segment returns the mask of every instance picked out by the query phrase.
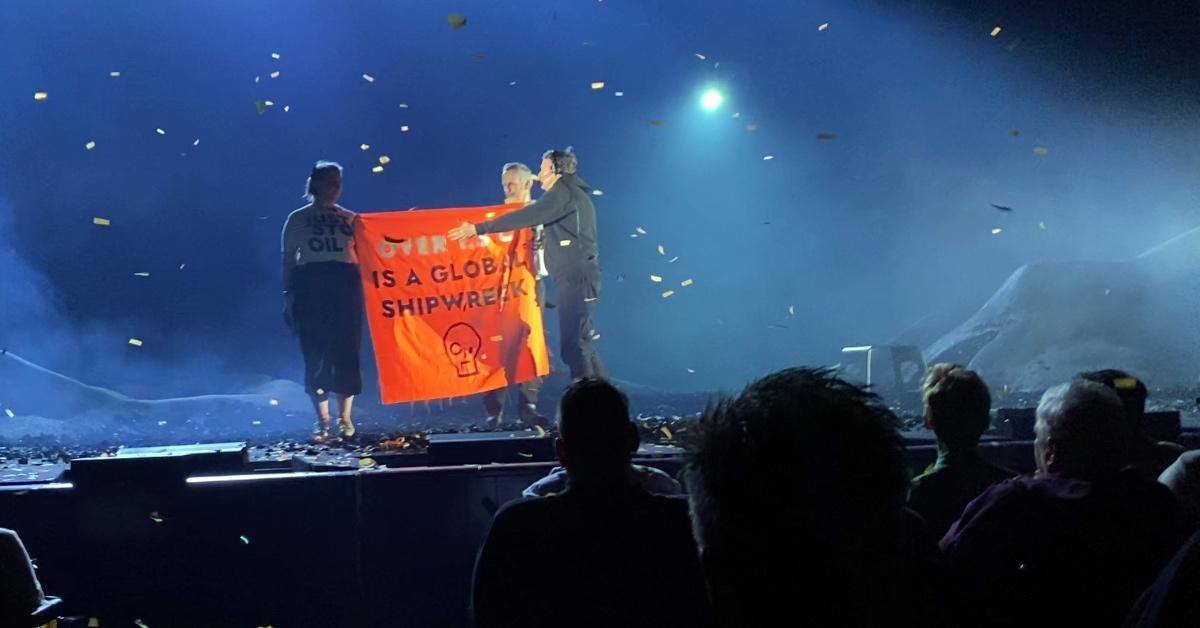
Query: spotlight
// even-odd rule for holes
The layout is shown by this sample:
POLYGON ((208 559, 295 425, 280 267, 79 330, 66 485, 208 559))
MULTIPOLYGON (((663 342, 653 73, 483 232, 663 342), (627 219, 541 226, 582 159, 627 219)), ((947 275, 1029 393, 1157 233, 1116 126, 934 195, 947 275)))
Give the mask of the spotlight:
POLYGON ((703 95, 701 99, 701 104, 704 109, 709 111, 713 111, 717 109, 722 105, 723 97, 721 93, 715 89, 708 89, 703 95))

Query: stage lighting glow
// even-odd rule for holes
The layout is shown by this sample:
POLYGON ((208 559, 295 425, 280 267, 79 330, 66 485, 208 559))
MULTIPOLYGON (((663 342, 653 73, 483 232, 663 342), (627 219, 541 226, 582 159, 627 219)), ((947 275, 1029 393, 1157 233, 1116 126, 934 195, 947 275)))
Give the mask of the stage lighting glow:
POLYGON ((714 89, 708 89, 703 95, 701 99, 701 105, 707 110, 712 111, 717 109, 722 105, 723 97, 720 92, 714 89))

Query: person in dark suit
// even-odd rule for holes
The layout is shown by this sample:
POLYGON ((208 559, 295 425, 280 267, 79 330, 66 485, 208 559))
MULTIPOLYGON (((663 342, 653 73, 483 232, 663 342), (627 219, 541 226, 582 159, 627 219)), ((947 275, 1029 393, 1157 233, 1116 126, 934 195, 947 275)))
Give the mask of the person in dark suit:
POLYGON ((652 495, 640 486, 629 464, 639 442, 636 427, 630 419, 626 396, 604 379, 586 378, 569 385, 560 402, 557 456, 570 475, 567 490, 558 495, 513 501, 498 510, 476 562, 472 595, 472 613, 476 626, 581 627, 692 627, 709 625, 709 616, 696 548, 691 533, 687 502, 681 498, 652 495))

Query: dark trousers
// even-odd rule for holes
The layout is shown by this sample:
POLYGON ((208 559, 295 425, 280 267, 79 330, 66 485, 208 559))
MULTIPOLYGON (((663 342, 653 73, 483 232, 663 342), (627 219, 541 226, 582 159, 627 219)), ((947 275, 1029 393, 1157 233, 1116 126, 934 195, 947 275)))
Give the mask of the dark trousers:
MULTIPOLYGON (((518 418, 534 418, 537 414, 536 409, 539 393, 542 383, 542 378, 536 377, 516 386, 519 393, 518 418)), ((485 410, 489 417, 501 417, 504 404, 509 397, 510 387, 485 392, 483 402, 485 410)), ((545 282, 538 278, 535 284, 535 293, 537 302, 544 312, 546 303, 545 298, 545 282)))
POLYGON ((361 345, 364 304, 358 268, 353 264, 338 262, 324 262, 300 265, 295 269, 293 289, 295 330, 299 338, 305 366, 305 389, 312 396, 323 400, 329 392, 344 395, 358 395, 362 389, 359 355, 361 345))
POLYGON ((556 307, 559 317, 561 357, 568 367, 572 380, 584 377, 606 377, 607 373, 594 346, 595 334, 592 324, 591 316, 599 296, 601 285, 601 273, 598 263, 589 263, 553 276, 556 288, 556 307))

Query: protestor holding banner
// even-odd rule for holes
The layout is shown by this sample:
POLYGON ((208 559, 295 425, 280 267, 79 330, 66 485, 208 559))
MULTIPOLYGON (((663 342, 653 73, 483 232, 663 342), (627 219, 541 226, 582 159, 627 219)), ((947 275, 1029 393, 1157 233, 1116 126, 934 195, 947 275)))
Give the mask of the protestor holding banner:
POLYGON ((282 232, 282 269, 285 323, 298 335, 305 364, 305 389, 313 401, 317 416, 313 437, 317 442, 328 440, 331 422, 329 392, 337 397, 340 435, 348 439, 356 433, 351 416, 354 397, 362 391, 359 363, 364 307, 361 281, 353 246, 355 214, 336 204, 342 189, 342 167, 334 161, 318 161, 310 173, 304 197, 311 202, 288 216, 282 232))
POLYGON ((577 158, 571 148, 564 150, 551 150, 544 153, 538 179, 545 192, 542 198, 524 208, 493 219, 478 223, 464 223, 448 232, 450 238, 462 242, 474 236, 543 225, 548 271, 556 286, 556 304, 560 324, 562 360, 567 364, 572 379, 607 376, 593 343, 595 336, 590 319, 601 288, 601 271, 599 267, 595 210, 589 195, 590 187, 577 173, 577 158))
MULTIPOLYGON (((503 165, 501 182, 505 195, 505 204, 522 204, 526 206, 532 202, 531 190, 534 177, 529 167, 522 163, 510 162, 503 165)), ((542 378, 534 378, 518 385, 520 396, 520 402, 517 415, 519 420, 526 425, 548 425, 547 419, 537 412, 537 401, 542 378)), ((544 260, 544 239, 543 228, 539 225, 534 228, 534 236, 531 242, 534 261, 536 287, 535 292, 539 306, 544 307, 544 286, 541 278, 548 275, 544 260)), ((503 408, 508 397, 508 388, 489 391, 485 393, 483 401, 489 425, 499 426, 503 421, 503 408)))

